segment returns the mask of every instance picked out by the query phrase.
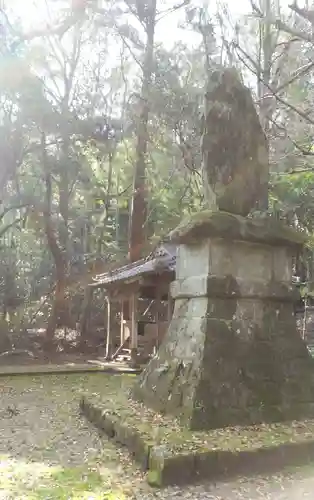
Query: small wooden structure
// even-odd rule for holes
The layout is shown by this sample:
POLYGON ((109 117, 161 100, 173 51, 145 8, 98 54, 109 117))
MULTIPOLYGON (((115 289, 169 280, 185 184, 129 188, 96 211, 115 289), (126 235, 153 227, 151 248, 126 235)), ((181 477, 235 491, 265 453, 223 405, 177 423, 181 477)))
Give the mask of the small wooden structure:
POLYGON ((107 359, 115 360, 121 353, 127 349, 133 362, 146 361, 155 349, 157 349, 168 327, 169 322, 172 316, 172 300, 169 293, 170 283, 175 279, 176 251, 176 245, 169 243, 163 243, 146 257, 136 262, 128 264, 96 277, 90 287, 105 289, 107 307, 107 331, 106 354, 107 359), (118 346, 114 346, 115 341, 113 309, 117 302, 119 303, 119 312, 120 332, 118 346))

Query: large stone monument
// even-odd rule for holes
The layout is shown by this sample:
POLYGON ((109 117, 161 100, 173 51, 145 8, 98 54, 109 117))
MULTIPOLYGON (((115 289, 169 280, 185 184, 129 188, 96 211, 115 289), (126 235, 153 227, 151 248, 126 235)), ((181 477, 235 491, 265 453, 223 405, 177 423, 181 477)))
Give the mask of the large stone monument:
POLYGON ((265 188, 268 175, 267 144, 256 114, 250 93, 240 82, 234 70, 214 71, 213 78, 209 90, 206 95, 203 138, 204 181, 209 209, 194 215, 170 234, 170 239, 178 243, 176 279, 172 284, 171 293, 175 301, 173 318, 159 351, 147 366, 133 390, 133 396, 155 410, 176 415, 191 429, 205 429, 290 419, 313 415, 314 390, 313 377, 313 361, 296 329, 293 306, 297 293, 292 284, 292 258, 304 242, 304 235, 270 218, 253 219, 244 216, 251 210, 265 205, 265 188), (248 128, 247 132, 235 129, 248 128), (216 145, 220 145, 221 157, 216 145))
POLYGON ((203 159, 202 164, 204 193, 208 207, 212 210, 221 210, 246 216, 252 209, 263 210, 268 207, 268 185, 269 171, 268 148, 267 141, 259 120, 249 89, 242 85, 235 69, 216 68, 212 71, 206 88, 201 146, 203 159))

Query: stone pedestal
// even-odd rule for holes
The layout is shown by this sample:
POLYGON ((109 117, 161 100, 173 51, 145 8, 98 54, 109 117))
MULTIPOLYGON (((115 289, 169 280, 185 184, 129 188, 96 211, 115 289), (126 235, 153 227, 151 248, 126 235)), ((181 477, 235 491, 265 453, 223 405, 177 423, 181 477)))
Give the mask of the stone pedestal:
POLYGON ((158 353, 147 366, 133 390, 133 396, 155 410, 176 415, 191 429, 208 429, 234 425, 256 424, 265 421, 279 421, 313 415, 314 392, 313 373, 313 362, 302 339, 297 332, 293 306, 297 296, 297 291, 292 284, 292 257, 304 240, 303 235, 278 223, 267 220, 251 220, 221 212, 203 212, 173 232, 171 238, 179 243, 177 256, 176 279, 173 283, 171 292, 175 302, 173 318, 158 353))

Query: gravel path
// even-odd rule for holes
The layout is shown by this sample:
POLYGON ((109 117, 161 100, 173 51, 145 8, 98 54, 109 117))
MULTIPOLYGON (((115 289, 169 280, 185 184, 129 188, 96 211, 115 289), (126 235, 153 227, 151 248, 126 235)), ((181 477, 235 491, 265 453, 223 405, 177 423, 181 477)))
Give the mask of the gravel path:
MULTIPOLYGON (((314 496, 314 477, 308 477, 308 470, 305 475, 301 472, 288 476, 262 477, 251 479, 241 479, 226 483, 218 483, 214 485, 205 485, 190 487, 183 490, 179 490, 175 488, 169 488, 161 493, 157 492, 153 495, 147 495, 141 496, 142 500, 158 499, 177 500, 181 499, 192 500, 266 500, 299 500, 304 499, 313 500, 314 496)), ((314 475, 314 467, 312 471, 314 475)))
POLYGON ((0 499, 62 500, 90 498, 90 500, 125 500, 134 489, 141 491, 147 489, 143 476, 130 461, 128 455, 120 450, 103 436, 99 435, 97 431, 80 413, 78 402, 80 391, 100 392, 104 377, 98 374, 80 375, 70 375, 49 375, 34 377, 27 376, 21 377, 0 378, 0 499), (94 493, 89 496, 84 496, 79 485, 85 480, 87 490, 94 493), (111 498, 103 495, 104 490, 115 495, 111 498), (44 488, 38 489, 39 482, 43 482, 44 488), (31 488, 37 488, 36 492, 30 493, 31 488))
POLYGON ((146 485, 144 476, 130 461, 127 455, 104 437, 100 437, 96 430, 80 415, 78 408, 78 394, 80 390, 101 391, 102 375, 82 375, 0 378, 0 500, 68 500, 72 499, 109 500, 123 500, 127 499, 148 500, 154 499, 169 500, 256 500, 264 499, 277 500, 297 500, 314 498, 314 466, 297 470, 289 474, 268 478, 241 479, 227 483, 197 485, 182 489, 170 488, 163 490, 152 490, 146 485))

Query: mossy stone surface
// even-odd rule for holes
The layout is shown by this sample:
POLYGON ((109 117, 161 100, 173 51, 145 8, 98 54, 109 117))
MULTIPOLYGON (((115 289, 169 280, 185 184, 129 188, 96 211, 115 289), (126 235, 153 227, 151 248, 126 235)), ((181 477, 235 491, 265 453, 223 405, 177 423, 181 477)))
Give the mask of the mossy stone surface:
POLYGON ((216 309, 214 301, 208 301, 209 307, 198 317, 189 316, 191 300, 183 304, 171 325, 164 343, 160 347, 158 355, 153 358, 141 375, 132 392, 134 398, 157 412, 163 412, 176 417, 191 430, 211 429, 237 425, 249 425, 272 421, 289 420, 293 418, 312 418, 314 414, 314 363, 303 341, 297 333, 293 319, 293 306, 291 302, 277 309, 277 303, 272 301, 256 303, 255 309, 249 302, 248 309, 241 302, 230 299, 230 310, 226 316, 218 318, 212 315, 216 310, 219 315, 220 308, 216 309), (243 315, 255 313, 259 315, 257 321, 243 315), (288 319, 283 321, 279 317, 288 319))
MULTIPOLYGON (((167 446, 168 452, 174 455, 178 453, 183 454, 187 451, 237 451, 257 449, 287 443, 293 443, 306 442, 314 439, 314 419, 298 421, 297 420, 273 423, 262 423, 258 425, 246 426, 236 426, 205 431, 191 431, 181 424, 178 419, 157 413, 130 399, 127 393, 121 393, 115 398, 111 396, 110 400, 104 396, 94 397, 88 396, 89 404, 85 408, 95 407, 107 410, 103 413, 104 418, 110 418, 114 424, 116 428, 122 425, 127 427, 130 432, 138 434, 147 444, 147 449, 153 446, 167 446)), ((89 416, 93 419, 94 413, 89 411, 89 416)))
POLYGON ((171 295, 175 302, 172 320, 157 353, 144 369, 132 392, 135 399, 157 411, 176 416, 190 429, 197 430, 239 425, 247 425, 293 418, 309 418, 313 417, 314 385, 314 364, 304 342, 297 331, 294 313, 294 303, 300 295, 292 283, 292 269, 296 246, 303 245, 304 235, 276 221, 251 219, 229 213, 204 211, 195 215, 175 231, 181 242, 177 250, 176 280, 171 284, 171 295))
POLYGON ((149 469, 147 475, 147 481, 150 486, 155 487, 159 487, 159 488, 163 486, 162 479, 163 479, 160 470, 156 469, 149 469))
MULTIPOLYGON (((242 427, 238 426, 204 432, 188 431, 178 420, 156 413, 129 399, 128 393, 122 389, 116 394, 86 396, 82 398, 81 408, 92 422, 95 415, 101 414, 104 419, 111 421, 114 428, 114 440, 126 447, 142 469, 147 470, 147 480, 151 486, 162 487, 173 484, 191 483, 201 479, 217 479, 222 476, 256 473, 279 470, 287 465, 303 464, 314 458, 314 420, 295 421, 273 424, 264 424, 242 427)), ((99 426, 99 419, 96 425, 106 431, 107 425, 99 426)))
POLYGON ((297 246, 304 245, 307 239, 305 234, 290 227, 279 221, 261 218, 251 219, 243 216, 221 211, 215 211, 203 210, 182 221, 169 235, 169 240, 179 243, 193 244, 209 237, 218 237, 230 240, 240 240, 263 243, 273 245, 297 246))

